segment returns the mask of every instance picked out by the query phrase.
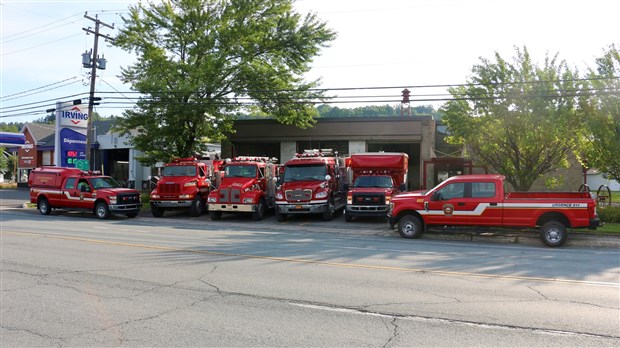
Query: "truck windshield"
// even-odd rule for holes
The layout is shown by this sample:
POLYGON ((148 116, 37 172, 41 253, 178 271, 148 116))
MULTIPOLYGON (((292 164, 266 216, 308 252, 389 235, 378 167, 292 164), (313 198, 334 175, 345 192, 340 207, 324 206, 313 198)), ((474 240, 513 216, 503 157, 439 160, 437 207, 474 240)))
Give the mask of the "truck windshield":
POLYGON ((359 176, 352 187, 366 187, 387 188, 392 188, 393 186, 392 178, 388 176, 359 176))
POLYGON ((111 188, 121 188, 122 186, 121 184, 111 177, 99 177, 95 178, 91 178, 90 180, 91 184, 94 189, 111 188))
POLYGON ((192 165, 188 165, 184 166, 182 165, 178 165, 180 166, 168 166, 163 169, 162 176, 189 176, 193 177, 197 175, 196 172, 196 166, 192 165))
POLYGON ((285 170, 284 177, 284 182, 300 181, 307 180, 317 180, 324 181, 327 173, 325 165, 310 165, 308 166, 287 166, 285 170))
POLYGON ((231 177, 252 178, 256 178, 256 167, 249 165, 227 165, 225 168, 225 177, 231 177))

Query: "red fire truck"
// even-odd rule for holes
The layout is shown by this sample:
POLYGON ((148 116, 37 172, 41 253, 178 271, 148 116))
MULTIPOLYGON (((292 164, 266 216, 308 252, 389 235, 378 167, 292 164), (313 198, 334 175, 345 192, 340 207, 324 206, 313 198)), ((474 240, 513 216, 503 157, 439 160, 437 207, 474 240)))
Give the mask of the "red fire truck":
POLYGON ((99 219, 107 219, 111 213, 118 214, 123 214, 130 218, 136 217, 141 209, 140 193, 136 190, 122 187, 117 181, 110 177, 101 175, 96 172, 85 172, 77 168, 49 167, 43 167, 33 170, 30 174, 28 182, 30 188, 30 201, 37 204, 37 208, 42 215, 49 215, 53 209, 62 208, 92 211, 99 219))
POLYGON ((199 216, 206 211, 206 200, 211 188, 213 171, 212 161, 204 161, 193 158, 178 158, 165 165, 155 189, 150 193, 150 200, 151 212, 154 217, 160 217, 164 215, 165 210, 169 210, 188 209, 190 215, 194 217, 199 216))
POLYGON ((586 228, 595 229, 600 224, 596 211, 596 201, 589 192, 504 192, 504 175, 464 175, 449 178, 434 188, 426 192, 404 193, 392 198, 389 214, 389 222, 391 229, 397 224, 399 233, 405 238, 419 238, 428 227, 463 226, 514 227, 525 228, 540 227, 540 235, 544 244, 551 247, 561 246, 567 240, 567 228, 586 228))
POLYGON ((345 211, 345 221, 350 222, 356 216, 369 216, 386 218, 390 201, 393 196, 406 190, 406 182, 408 167, 408 155, 404 153, 392 153, 378 152, 376 153, 359 153, 351 155, 349 160, 353 183, 347 194, 347 203, 345 211))
POLYGON ((210 218, 214 220, 219 220, 224 212, 231 213, 251 213, 252 220, 262 220, 267 209, 273 209, 275 205, 275 179, 279 173, 279 167, 275 158, 244 156, 225 161, 223 165, 223 173, 218 188, 212 191, 208 197, 208 207, 210 218))
POLYGON ((344 158, 340 157, 330 149, 315 150, 306 150, 285 163, 284 172, 276 192, 276 217, 278 221, 285 221, 289 214, 321 214, 324 220, 330 221, 337 211, 344 208, 346 204, 346 192, 348 179, 344 158))

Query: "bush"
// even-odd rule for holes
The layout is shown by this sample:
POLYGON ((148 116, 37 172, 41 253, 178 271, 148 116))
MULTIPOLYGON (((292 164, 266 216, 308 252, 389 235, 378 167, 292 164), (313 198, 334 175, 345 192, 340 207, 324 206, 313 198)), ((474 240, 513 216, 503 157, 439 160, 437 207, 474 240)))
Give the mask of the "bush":
POLYGON ((610 223, 620 223, 620 206, 609 206, 607 207, 601 207, 597 208, 597 210, 599 217, 603 222, 610 223))

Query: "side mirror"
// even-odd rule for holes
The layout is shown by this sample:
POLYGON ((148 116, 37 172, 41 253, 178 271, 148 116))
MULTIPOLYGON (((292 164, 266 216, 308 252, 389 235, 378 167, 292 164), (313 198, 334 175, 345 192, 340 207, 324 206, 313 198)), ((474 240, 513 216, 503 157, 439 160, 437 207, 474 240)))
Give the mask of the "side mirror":
POLYGON ((405 183, 401 183, 398 188, 400 190, 398 191, 405 192, 407 191, 407 185, 405 183))

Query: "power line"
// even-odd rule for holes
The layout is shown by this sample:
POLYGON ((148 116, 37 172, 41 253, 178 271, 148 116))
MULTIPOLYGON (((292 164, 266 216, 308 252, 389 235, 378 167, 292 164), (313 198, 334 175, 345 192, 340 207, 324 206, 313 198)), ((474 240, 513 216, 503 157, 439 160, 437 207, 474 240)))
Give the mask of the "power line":
MULTIPOLYGON (((27 93, 43 89, 49 87, 72 80, 80 77, 76 76, 73 76, 73 77, 52 83, 39 87, 20 92, 4 96, 0 96, 0 100, 7 101, 5 100, 10 100, 22 98, 24 96, 19 96, 27 93), (15 97, 18 96, 20 97, 15 97)), ((27 94, 27 96, 34 95, 32 94, 27 94)))
POLYGON ((38 44, 33 46, 17 50, 6 53, 4 53, 0 56, 5 56, 25 51, 41 47, 42 46, 47 45, 64 40, 75 37, 79 35, 83 35, 80 33, 72 35, 63 38, 43 43, 38 44))

